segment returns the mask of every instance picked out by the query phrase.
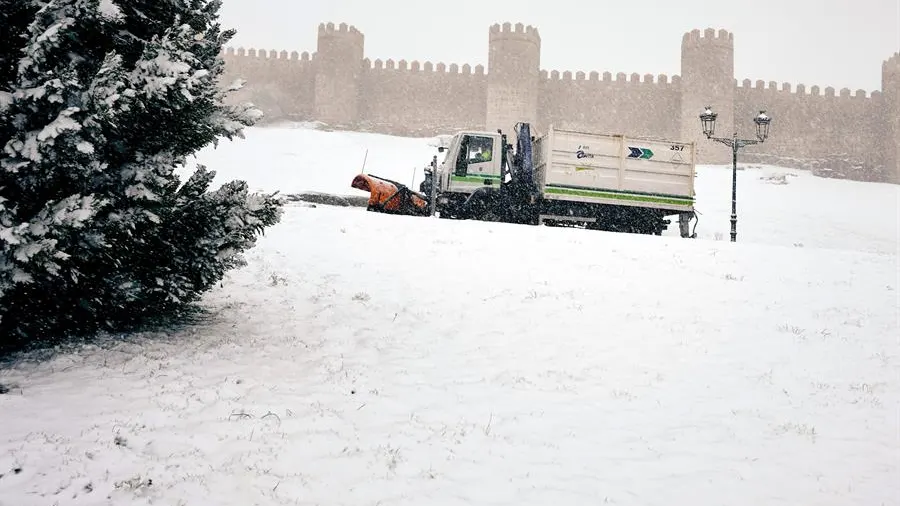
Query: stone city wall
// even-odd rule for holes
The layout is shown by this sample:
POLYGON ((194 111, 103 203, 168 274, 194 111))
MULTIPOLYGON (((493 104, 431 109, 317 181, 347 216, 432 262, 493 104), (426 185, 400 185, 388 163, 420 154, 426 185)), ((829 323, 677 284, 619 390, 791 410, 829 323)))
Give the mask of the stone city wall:
POLYGON ((551 125, 635 136, 661 137, 698 142, 699 163, 730 163, 730 150, 701 136, 699 115, 708 104, 719 113, 716 135, 755 136, 752 118, 762 109, 773 118, 769 139, 763 144, 743 149, 740 160, 814 169, 825 175, 863 180, 900 182, 900 55, 894 54, 882 64, 882 90, 865 92, 745 79, 740 82, 734 77, 734 35, 724 30, 693 30, 682 37, 681 75, 626 74, 603 71, 548 71, 540 65, 540 35, 536 27, 498 23, 489 28, 488 67, 454 63, 368 60, 364 54, 364 35, 352 25, 324 23, 319 26, 317 49, 314 53, 229 48, 222 54, 226 64, 225 84, 238 77, 248 81, 244 89, 230 96, 229 101, 251 101, 266 113, 266 121, 319 121, 334 127, 398 135, 429 136, 464 129, 510 130, 516 121, 530 121, 539 134, 551 125))

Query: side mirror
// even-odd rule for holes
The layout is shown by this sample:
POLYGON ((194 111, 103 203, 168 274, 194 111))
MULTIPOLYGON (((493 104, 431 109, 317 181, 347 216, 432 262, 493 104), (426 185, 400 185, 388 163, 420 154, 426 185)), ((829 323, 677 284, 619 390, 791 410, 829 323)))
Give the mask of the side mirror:
POLYGON ((441 153, 442 153, 446 150, 445 149, 443 146, 439 146, 438 148, 438 152, 441 153))

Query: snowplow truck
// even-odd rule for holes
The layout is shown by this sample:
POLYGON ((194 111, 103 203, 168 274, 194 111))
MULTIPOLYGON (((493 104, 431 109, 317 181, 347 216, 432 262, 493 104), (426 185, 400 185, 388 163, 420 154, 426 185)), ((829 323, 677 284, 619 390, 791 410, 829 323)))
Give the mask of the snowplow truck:
POLYGON ((371 193, 369 210, 382 212, 380 200, 388 197, 406 210, 403 214, 437 215, 441 218, 478 220, 537 225, 583 227, 588 229, 659 235, 677 218, 681 237, 696 237, 689 224, 697 219, 694 207, 695 147, 693 143, 550 128, 546 134, 538 138, 532 137, 530 123, 519 123, 515 128, 515 146, 507 143, 507 136, 502 132, 462 131, 455 134, 447 147, 437 148, 445 156, 441 163, 434 156, 417 193, 396 183, 381 196, 371 193))

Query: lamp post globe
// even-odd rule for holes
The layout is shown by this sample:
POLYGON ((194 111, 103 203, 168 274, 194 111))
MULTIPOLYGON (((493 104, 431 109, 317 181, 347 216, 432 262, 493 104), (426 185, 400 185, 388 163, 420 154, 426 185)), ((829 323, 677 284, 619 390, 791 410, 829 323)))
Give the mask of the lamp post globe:
POLYGON ((717 113, 713 112, 710 106, 707 106, 703 114, 700 115, 701 123, 704 135, 706 135, 708 139, 713 136, 715 132, 715 124, 717 117, 717 113))
POLYGON ((766 114, 765 110, 761 110, 754 120, 757 126, 757 137, 759 140, 759 142, 764 142, 768 137, 769 129, 769 125, 772 119, 766 114))

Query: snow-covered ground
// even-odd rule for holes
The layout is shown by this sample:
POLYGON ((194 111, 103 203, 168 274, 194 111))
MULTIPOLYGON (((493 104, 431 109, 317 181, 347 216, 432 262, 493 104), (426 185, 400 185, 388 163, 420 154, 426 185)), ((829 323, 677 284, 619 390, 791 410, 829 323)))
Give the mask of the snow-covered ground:
MULTIPOLYGON (((900 278, 897 251, 898 187, 817 179, 799 171, 765 168, 741 171, 739 244, 728 243, 730 173, 716 168, 700 168, 701 240, 379 215, 359 209, 295 204, 248 255, 250 265, 232 273, 204 302, 212 313, 208 322, 160 336, 63 354, 41 362, 23 361, 0 370, 0 383, 12 387, 0 400, 0 506, 59 505, 444 504, 797 505, 900 505, 900 278), (795 173, 781 186, 760 179, 774 173, 795 173)), ((246 141, 205 153, 202 159, 225 178, 244 177, 257 188, 354 194, 349 185, 368 147, 371 172, 398 178, 434 152, 423 140, 296 129, 253 130, 246 141)))

